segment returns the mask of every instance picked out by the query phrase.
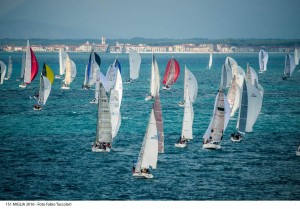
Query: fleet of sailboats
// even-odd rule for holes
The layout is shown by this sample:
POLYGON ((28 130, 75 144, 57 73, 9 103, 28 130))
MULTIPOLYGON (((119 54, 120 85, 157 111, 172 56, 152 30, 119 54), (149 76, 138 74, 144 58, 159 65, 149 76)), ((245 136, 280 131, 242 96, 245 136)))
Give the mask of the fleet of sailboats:
MULTIPOLYGON (((246 74, 233 58, 227 57, 224 64, 222 65, 221 80, 218 92, 216 96, 211 120, 207 129, 203 136, 203 143, 202 147, 206 149, 220 149, 222 140, 229 122, 230 117, 234 117, 236 111, 238 110, 238 115, 236 127, 236 132, 231 134, 230 139, 234 142, 238 142, 245 138, 246 133, 253 131, 253 127, 259 116, 262 106, 262 101, 264 93, 264 89, 260 84, 256 71, 247 63, 246 74)), ((121 71, 121 65, 117 58, 109 67, 105 76, 100 70, 101 60, 98 54, 92 49, 85 71, 85 78, 83 88, 90 88, 95 84, 95 99, 90 102, 98 104, 98 108, 96 132, 96 138, 92 145, 92 152, 110 152, 112 148, 112 144, 121 126, 121 105, 123 94, 123 85, 121 71)), ((152 54, 150 89, 150 93, 144 100, 149 100, 154 99, 147 127, 137 161, 134 165, 133 170, 133 177, 140 178, 154 178, 149 169, 157 169, 158 153, 164 153, 165 147, 165 142, 162 109, 159 92, 160 88, 160 78, 158 65, 154 54, 152 54)), ((60 66, 59 75, 55 76, 49 66, 44 63, 42 72, 40 76, 39 90, 36 96, 38 102, 34 106, 34 110, 41 110, 46 103, 49 97, 54 78, 60 78, 65 75, 61 89, 69 89, 72 82, 77 75, 76 66, 67 53, 60 49, 59 54, 59 64, 60 66)), ((183 96, 183 100, 178 104, 182 107, 184 107, 182 123, 181 136, 174 146, 182 148, 186 146, 188 141, 193 140, 193 125, 194 115, 193 104, 197 98, 198 86, 196 78, 190 70, 185 66, 183 96)), ((23 88, 34 80, 38 71, 38 61, 27 40, 27 48, 22 60, 21 77, 23 81, 19 86, 23 88)), ((163 89, 170 89, 170 86, 174 84, 178 78, 180 73, 180 67, 178 61, 172 57, 168 62, 164 76, 163 83, 163 89)), ((129 54, 130 74, 130 82, 135 79, 139 79, 139 75, 141 60, 141 56, 134 50, 130 50, 129 54)), ((295 48, 294 57, 288 53, 285 58, 284 79, 291 77, 295 68, 299 63, 299 51, 295 48)), ((12 71, 12 64, 11 57, 9 57, 8 70, 4 63, 0 60, 0 84, 11 77, 12 71)), ((267 71, 268 54, 263 49, 259 53, 259 73, 267 71)), ((212 67, 212 53, 210 53, 210 58, 208 69, 212 67)), ((300 156, 300 145, 295 155, 300 156)))

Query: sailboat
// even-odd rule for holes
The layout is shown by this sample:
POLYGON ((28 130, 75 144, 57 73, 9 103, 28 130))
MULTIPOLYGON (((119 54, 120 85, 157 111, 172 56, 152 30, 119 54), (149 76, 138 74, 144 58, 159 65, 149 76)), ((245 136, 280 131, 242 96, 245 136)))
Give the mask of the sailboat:
POLYGON ((140 68, 141 62, 141 57, 139 53, 135 50, 133 49, 129 49, 129 57, 130 73, 130 78, 127 82, 126 80, 125 83, 131 83, 132 81, 132 80, 140 78, 139 77, 140 68))
POLYGON ((12 61, 11 56, 9 56, 8 67, 8 68, 5 78, 4 76, 4 80, 9 80, 11 76, 12 72, 12 61))
POLYGON ((34 106, 34 110, 42 110, 43 106, 45 105, 48 98, 50 94, 52 85, 54 80, 54 74, 50 67, 44 63, 43 68, 43 70, 40 76, 40 84, 38 98, 38 104, 35 104, 34 106))
POLYGON ((93 141, 92 147, 92 151, 95 152, 110 152, 111 148, 111 145, 113 141, 112 132, 111 116, 109 104, 109 100, 105 91, 104 87, 100 81, 99 83, 99 90, 98 105, 98 109, 97 126, 96 139, 94 143, 93 141))
POLYGON ((61 89, 70 89, 70 85, 76 76, 77 72, 76 70, 76 66, 74 62, 70 59, 68 55, 67 56, 66 61, 65 78, 62 85, 61 89))
POLYGON ((61 79, 62 77, 65 73, 66 61, 67 53, 60 48, 59 51, 59 75, 56 75, 55 78, 57 79, 61 79))
POLYGON ((180 73, 180 67, 178 61, 172 57, 168 62, 167 65, 164 76, 163 83, 163 89, 166 90, 170 90, 170 86, 174 84, 178 78, 180 73))
POLYGON ((187 89, 189 92, 190 102, 192 102, 192 103, 196 100, 198 91, 198 86, 197 81, 195 77, 189 69, 185 66, 185 70, 184 85, 184 94, 183 98, 185 98, 179 104, 180 107, 184 107, 186 95, 187 89))
POLYGON ((210 52, 209 63, 207 68, 210 69, 211 69, 212 65, 212 60, 213 62, 212 57, 212 52, 210 52))
POLYGON ((239 110, 239 114, 236 129, 237 127, 237 132, 231 134, 231 141, 235 142, 239 142, 243 139, 246 132, 252 132, 253 128, 252 128, 258 117, 259 116, 262 105, 262 98, 261 94, 258 89, 251 84, 246 82, 243 83, 241 100, 239 110))
POLYGON ((152 54, 151 75, 150 86, 150 90, 149 95, 146 96, 145 100, 148 101, 154 98, 159 91, 160 87, 160 78, 158 65, 156 60, 154 54, 152 54))
POLYGON ((29 44, 29 40, 27 40, 27 46, 25 62, 24 67, 24 74, 23 81, 19 86, 19 87, 24 88, 26 88, 26 85, 32 82, 36 76, 38 72, 39 67, 38 64, 36 57, 34 53, 29 44))
POLYGON ((262 73, 266 71, 267 70, 268 54, 265 50, 261 49, 259 53, 259 63, 260 69, 259 73, 262 73))
POLYGON ((215 102, 213 113, 213 116, 210 123, 208 128, 203 137, 203 148, 208 149, 220 149, 221 147, 220 143, 223 137, 223 135, 227 127, 230 116, 230 107, 227 99, 224 93, 222 88, 223 84, 221 84, 218 93, 216 97, 215 102))
POLYGON ((0 61, 0 85, 3 84, 4 78, 6 74, 6 68, 7 68, 4 62, 0 61))
POLYGON ((152 107, 149 120, 143 142, 139 154, 138 159, 136 164, 134 164, 132 172, 133 177, 140 178, 144 178, 148 179, 153 178, 153 174, 151 174, 149 170, 151 166, 152 169, 156 169, 158 156, 158 134, 156 122, 154 113, 154 109, 152 107))
POLYGON ((158 153, 164 153, 164 129, 163 124, 162 111, 160 99, 158 90, 157 88, 157 92, 154 100, 153 111, 154 109, 154 114, 156 122, 156 125, 158 133, 158 153))
POLYGON ((222 89, 220 89, 216 97, 214 110, 213 113, 213 117, 207 130, 203 137, 203 148, 210 149, 219 149, 221 148, 220 143, 223 137, 223 135, 228 123, 230 115, 230 109, 229 104, 224 94, 222 89))
POLYGON ((295 64, 294 60, 295 61, 292 55, 288 54, 286 54, 285 61, 284 75, 282 77, 283 80, 287 80, 286 79, 291 77, 293 72, 295 68, 295 64))
POLYGON ((263 96, 264 90, 262 86, 260 85, 258 81, 258 77, 255 71, 249 64, 248 62, 247 65, 246 78, 245 76, 246 82, 247 82, 251 84, 257 88, 260 92, 263 98, 263 96))
POLYGON ((113 89, 111 89, 110 94, 109 104, 111 116, 112 135, 112 139, 113 137, 114 139, 117 134, 121 124, 121 113, 120 111, 122 98, 123 90, 122 80, 120 72, 121 71, 117 71, 117 75, 116 84, 115 84, 113 89))
POLYGON ((180 139, 175 143, 175 147, 183 148, 187 146, 186 145, 188 141, 193 139, 193 133, 192 129, 193 123, 194 114, 192 102, 191 104, 190 100, 189 91, 187 88, 186 98, 185 96, 184 113, 182 126, 182 130, 180 139))
POLYGON ((241 91, 239 86, 236 81, 236 76, 234 75, 232 82, 228 91, 227 98, 230 108, 231 112, 230 115, 230 117, 233 117, 235 113, 239 106, 240 100, 241 91))
POLYGON ((94 48, 92 48, 89 58, 89 61, 87 65, 86 64, 85 72, 85 76, 84 83, 82 87, 84 89, 90 89, 92 85, 94 85, 96 81, 97 77, 97 76, 100 71, 101 60, 98 54, 94 52, 94 48))

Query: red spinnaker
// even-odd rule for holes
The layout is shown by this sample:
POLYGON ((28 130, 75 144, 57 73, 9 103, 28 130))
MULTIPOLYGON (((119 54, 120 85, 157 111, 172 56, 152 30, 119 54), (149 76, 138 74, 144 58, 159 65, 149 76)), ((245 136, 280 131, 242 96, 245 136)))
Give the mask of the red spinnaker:
POLYGON ((30 47, 31 57, 31 82, 32 82, 38 73, 39 68, 37 60, 35 55, 31 48, 30 47))
POLYGON ((180 72, 180 68, 179 64, 177 60, 173 58, 171 58, 168 63, 166 69, 163 81, 163 84, 166 85, 170 86, 170 85, 174 84, 179 76, 180 72))

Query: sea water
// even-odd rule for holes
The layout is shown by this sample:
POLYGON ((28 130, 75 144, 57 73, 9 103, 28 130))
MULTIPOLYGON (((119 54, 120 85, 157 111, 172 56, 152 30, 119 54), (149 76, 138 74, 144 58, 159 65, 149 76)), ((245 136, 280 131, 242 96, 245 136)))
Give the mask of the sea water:
MULTIPOLYGON (((11 78, 0 85, 0 200, 6 200, 300 200, 300 157, 295 157, 295 152, 300 142, 300 73, 296 69, 291 79, 285 80, 280 79, 283 73, 285 54, 270 53, 267 72, 258 75, 259 82, 264 89, 263 106, 252 133, 247 133, 245 139, 239 143, 231 143, 230 134, 235 131, 237 114, 230 120, 222 141, 220 150, 207 150, 202 148, 202 138, 210 122, 212 115, 214 102, 221 78, 221 68, 227 56, 233 57, 244 70, 248 63, 258 72, 258 54, 214 54, 212 68, 208 71, 209 54, 156 54, 160 75, 162 81, 167 62, 173 56, 180 64, 181 70, 179 78, 169 91, 160 91, 163 116, 165 140, 165 154, 159 154, 157 169, 152 171, 154 178, 149 180, 132 178, 132 165, 137 159, 147 126, 153 101, 144 101, 149 92, 151 68, 151 54, 143 54, 139 79, 130 84, 123 84, 123 98, 121 106, 122 122, 110 153, 91 153, 91 143, 95 140, 96 134, 97 105, 88 103, 94 96, 94 90, 83 90, 84 70, 89 58, 89 53, 69 53, 70 58, 75 62, 78 74, 68 90, 60 89, 62 80, 55 79, 50 96, 42 111, 33 111, 35 101, 32 97, 39 87, 39 76, 44 62, 50 66, 56 75, 59 71, 58 53, 36 53, 39 64, 39 73, 33 82, 24 89, 18 88, 22 58, 22 53, 10 53, 0 52, 0 59, 8 64, 8 57, 12 56, 13 70, 11 78), (177 105, 183 98, 184 65, 196 76, 198 84, 198 95, 194 105, 193 140, 183 149, 175 148, 174 144, 181 134, 183 109, 177 105)), ((101 70, 104 74, 117 56, 121 64, 123 81, 129 78, 129 62, 127 54, 101 54, 101 70)))

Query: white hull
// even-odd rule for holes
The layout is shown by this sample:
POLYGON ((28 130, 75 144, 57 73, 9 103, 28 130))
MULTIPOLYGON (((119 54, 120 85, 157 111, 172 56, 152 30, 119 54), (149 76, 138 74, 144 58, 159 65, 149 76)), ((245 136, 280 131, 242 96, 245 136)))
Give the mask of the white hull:
POLYGON ((162 89, 165 90, 170 90, 170 87, 163 86, 162 89))
POLYGON ((26 88, 26 84, 22 84, 24 83, 18 85, 20 86, 18 87, 22 88, 26 88))
POLYGON ((242 138, 236 139, 233 137, 231 137, 231 141, 234 142, 239 142, 243 139, 242 138))
POLYGON ((144 99, 147 101, 152 100, 154 98, 152 96, 148 96, 144 99))
POLYGON ((9 78, 4 78, 4 80, 9 80, 9 78))
POLYGON ((37 109, 38 108, 33 108, 33 110, 37 111, 41 111, 42 109, 43 108, 37 109))
POLYGON ((148 173, 133 173, 133 177, 137 178, 141 178, 152 179, 153 177, 153 175, 148 173))
POLYGON ((92 147, 92 152, 110 152, 111 149, 110 148, 106 148, 105 150, 101 148, 102 149, 100 149, 96 147, 92 147))
POLYGON ((179 143, 175 143, 175 147, 182 148, 186 147, 186 143, 181 144, 179 143))
POLYGON ((300 151, 296 151, 296 156, 300 156, 300 151))
POLYGON ((94 99, 89 102, 92 104, 98 104, 98 101, 94 99))
POLYGON ((67 86, 62 86, 61 89, 68 90, 71 88, 67 86))
POLYGON ((56 74, 55 79, 62 79, 62 76, 58 75, 57 76, 56 74))
POLYGON ((185 103, 184 102, 180 102, 179 105, 180 107, 184 107, 185 103))
POLYGON ((220 149, 221 147, 221 146, 217 144, 207 143, 208 144, 203 144, 203 148, 208 149, 220 149))

